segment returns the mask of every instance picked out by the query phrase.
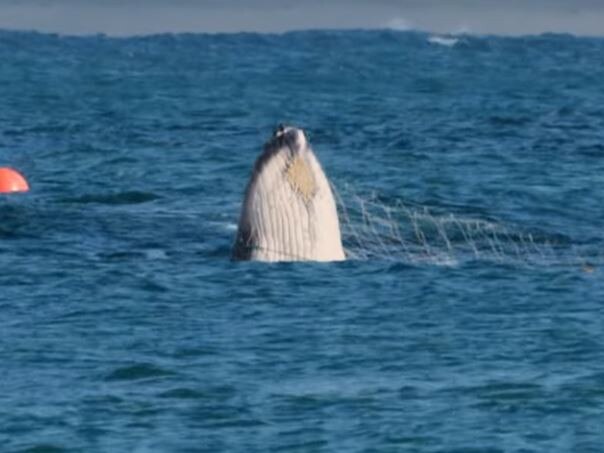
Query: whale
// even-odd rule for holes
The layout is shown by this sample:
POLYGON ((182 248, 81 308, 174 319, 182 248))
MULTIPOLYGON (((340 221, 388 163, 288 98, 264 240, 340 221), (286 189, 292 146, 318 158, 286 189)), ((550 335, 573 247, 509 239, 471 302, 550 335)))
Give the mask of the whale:
POLYGON ((329 181, 309 143, 303 130, 292 126, 279 126, 265 145, 254 165, 250 179, 244 194, 232 255, 233 260, 252 260, 272 262, 287 261, 340 261, 346 258, 341 238, 340 226, 336 205, 329 181))

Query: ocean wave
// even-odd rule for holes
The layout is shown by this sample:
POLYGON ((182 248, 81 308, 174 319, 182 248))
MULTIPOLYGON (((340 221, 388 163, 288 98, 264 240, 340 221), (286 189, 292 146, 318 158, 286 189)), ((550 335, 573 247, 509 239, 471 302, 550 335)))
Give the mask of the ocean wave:
POLYGON ((129 205, 147 203, 159 199, 160 196, 151 192, 137 191, 124 191, 110 194, 88 194, 77 197, 69 198, 63 198, 61 201, 65 203, 88 204, 121 205, 129 205))
POLYGON ((443 46, 448 47, 452 47, 459 43, 461 41, 457 38, 442 36, 433 35, 428 38, 429 43, 443 46))

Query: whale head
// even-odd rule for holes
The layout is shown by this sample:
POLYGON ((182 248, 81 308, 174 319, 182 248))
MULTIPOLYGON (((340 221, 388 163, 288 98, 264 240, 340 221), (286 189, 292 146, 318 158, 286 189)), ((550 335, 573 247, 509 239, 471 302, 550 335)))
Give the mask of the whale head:
POLYGON ((275 130, 271 139, 267 143, 264 147, 279 147, 285 145, 302 152, 308 149, 309 145, 305 133, 300 129, 293 127, 280 124, 275 130))
POLYGON ((333 261, 346 259, 342 245, 336 206, 328 180, 303 131, 294 127, 280 125, 266 144, 255 164, 244 196, 233 253, 233 259, 272 261, 333 261))

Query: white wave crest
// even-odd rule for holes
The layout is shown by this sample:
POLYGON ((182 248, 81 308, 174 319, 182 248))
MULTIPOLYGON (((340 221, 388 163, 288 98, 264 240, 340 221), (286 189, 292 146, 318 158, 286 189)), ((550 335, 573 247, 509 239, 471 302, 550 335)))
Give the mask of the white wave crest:
POLYGON ((397 17, 392 19, 385 24, 385 28, 392 30, 399 31, 408 31, 413 29, 413 25, 407 20, 403 18, 397 17))
POLYGON ((459 41, 459 39, 457 38, 433 35, 428 38, 429 43, 448 47, 452 47, 456 45, 459 41))

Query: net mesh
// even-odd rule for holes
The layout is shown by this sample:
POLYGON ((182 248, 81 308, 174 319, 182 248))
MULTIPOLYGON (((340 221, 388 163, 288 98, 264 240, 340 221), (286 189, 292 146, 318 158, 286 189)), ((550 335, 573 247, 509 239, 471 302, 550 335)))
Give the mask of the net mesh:
POLYGON ((378 259, 418 263, 452 265, 471 260, 485 260, 511 264, 556 265, 582 266, 588 272, 602 259, 587 248, 574 244, 567 236, 521 229, 498 221, 445 211, 439 208, 424 206, 398 199, 385 199, 376 193, 362 194, 349 184, 343 184, 336 187, 332 186, 338 207, 343 242, 349 259, 378 259))

